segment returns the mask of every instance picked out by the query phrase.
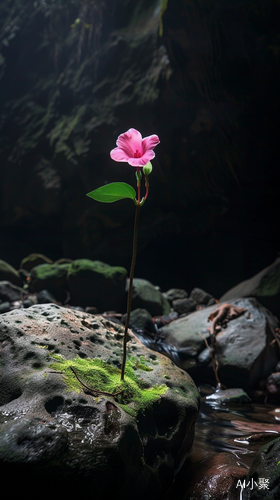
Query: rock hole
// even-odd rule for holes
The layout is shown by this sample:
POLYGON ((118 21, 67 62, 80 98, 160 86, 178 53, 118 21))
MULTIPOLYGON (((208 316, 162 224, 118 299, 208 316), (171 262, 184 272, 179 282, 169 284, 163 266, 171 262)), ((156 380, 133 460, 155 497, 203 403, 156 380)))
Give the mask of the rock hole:
POLYGON ((53 398, 45 403, 45 408, 48 413, 51 414, 57 411, 62 406, 64 402, 64 398, 60 396, 56 396, 53 398))
POLYGON ((85 359, 83 358, 87 358, 87 355, 85 353, 81 352, 78 353, 78 354, 80 358, 85 359))

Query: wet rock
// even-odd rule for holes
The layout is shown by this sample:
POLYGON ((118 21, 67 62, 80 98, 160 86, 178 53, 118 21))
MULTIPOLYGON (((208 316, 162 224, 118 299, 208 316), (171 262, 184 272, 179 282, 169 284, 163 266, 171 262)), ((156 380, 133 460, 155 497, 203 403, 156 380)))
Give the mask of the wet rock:
MULTIPOLYGON (((216 350, 219 367, 218 373, 221 383, 229 388, 239 386, 246 391, 251 390, 256 387, 260 380, 266 379, 274 369, 278 360, 278 348, 276 343, 270 344, 274 338, 271 329, 275 329, 279 324, 273 315, 259 304, 255 298, 247 298, 229 302, 239 308, 246 308, 247 312, 228 323, 226 328, 221 328, 216 337, 216 350)), ((209 350, 206 346, 205 341, 210 342, 209 328, 210 324, 207 320, 211 313, 215 311, 217 305, 194 312, 185 317, 181 318, 162 328, 162 334, 164 338, 164 343, 176 349, 178 354, 176 364, 190 371, 195 380, 208 383, 214 383, 212 363, 209 350)))
POLYGON ((82 307, 91 306, 97 307, 98 311, 103 312, 108 309, 117 310, 121 310, 125 309, 126 295, 125 291, 127 272, 123 267, 114 267, 100 261, 94 261, 87 259, 77 259, 70 264, 67 277, 71 300, 71 304, 78 305, 82 307))
POLYGON ((57 265, 44 263, 32 268, 29 283, 29 289, 30 293, 39 292, 43 290, 48 290, 52 294, 53 294, 57 301, 64 302, 67 296, 68 284, 67 279, 67 275, 70 264, 57 265))
POLYGON ((177 299, 172 302, 173 309, 180 314, 189 313, 195 310, 197 303, 193 298, 186 298, 184 299, 177 299))
MULTIPOLYGON (((187 500, 240 500, 240 491, 236 487, 239 480, 243 481, 247 473, 247 469, 237 464, 236 456, 223 452, 208 458, 202 462, 189 466, 180 480, 180 490, 186 492, 182 499, 187 500)), ((172 500, 176 498, 180 498, 180 492, 174 488, 166 500, 172 500)))
POLYGON ((39 304, 54 303, 58 302, 57 301, 57 299, 47 290, 44 289, 37 293, 37 300, 39 304))
POLYGON ((268 378, 266 382, 266 388, 267 394, 269 401, 279 401, 280 399, 280 372, 275 372, 277 373, 272 373, 268 378))
POLYGON ((19 287, 23 286, 22 285, 22 280, 18 272, 15 268, 6 262, 2 260, 0 260, 0 281, 8 281, 13 284, 19 287))
POLYGON ((31 254, 30 254, 22 260, 20 264, 20 268, 29 272, 30 271, 35 267, 42 264, 53 264, 53 261, 45 255, 37 253, 33 253, 31 254))
POLYGON ((99 317, 51 304, 46 304, 13 311, 1 317, 0 327, 1 365, 3 369, 0 385, 0 465, 2 473, 17 477, 18 493, 22 487, 23 478, 32 487, 38 477, 41 484, 58 479, 59 491, 84 492, 93 490, 97 498, 108 499, 108 491, 113 491, 114 499, 131 499, 132 486, 137 498, 160 499, 172 484, 175 473, 183 463, 191 450, 199 404, 199 394, 191 378, 162 355, 152 352, 142 345, 131 332, 127 346, 133 369, 144 390, 153 390, 157 386, 163 387, 161 393, 143 413, 134 399, 126 406, 121 404, 122 399, 105 394, 93 395, 88 389, 88 378, 93 369, 93 360, 104 361, 114 370, 120 365, 124 327, 99 317), (82 385, 70 368, 61 374, 61 362, 74 366, 85 366, 81 375, 86 386, 82 385))
POLYGON ((190 295, 190 299, 191 298, 198 304, 202 304, 207 305, 212 298, 213 300, 213 296, 203 290, 199 288, 195 288, 191 291, 190 295))
POLYGON ((92 306, 89 306, 85 308, 85 312, 92 314, 93 314, 93 315, 98 313, 98 309, 96 307, 92 306))
MULTIPOLYGON (((151 333, 156 333, 155 327, 153 321, 152 315, 145 309, 138 308, 130 312, 130 322, 129 326, 135 331, 140 330, 144 330, 151 333)), ((127 314, 122 315, 122 323, 125 324, 127 314)))
POLYGON ((280 318, 280 257, 275 260, 273 264, 264 269, 251 278, 240 283, 225 293, 219 300, 222 302, 244 297, 256 297, 259 301, 259 302, 270 310, 280 318))
POLYGON ((213 394, 206 396, 206 401, 212 403, 216 404, 231 403, 235 405, 236 404, 250 404, 251 400, 248 395, 243 389, 239 388, 232 388, 234 389, 219 390, 214 392, 213 394))
POLYGON ((245 485, 249 484, 251 488, 245 487, 243 491, 243 500, 278 500, 280 496, 280 464, 279 460, 280 454, 280 436, 265 445, 259 450, 245 479, 245 485), (251 485, 253 485, 252 490, 251 485))
POLYGON ((2 302, 0 305, 0 314, 2 314, 10 311, 11 310, 11 306, 10 302, 6 301, 7 302, 2 302))
POLYGON ((12 284, 11 282, 7 281, 0 281, 0 299, 3 301, 7 301, 12 302, 18 300, 20 300, 25 294, 25 290, 22 288, 12 284))
POLYGON ((177 299, 183 299, 188 298, 188 293, 183 289, 172 288, 171 290, 170 288, 167 292, 163 293, 163 296, 168 300, 171 305, 173 301, 177 299))
MULTIPOLYGON (((170 311, 170 306, 168 301, 158 289, 150 282, 144 279, 136 278, 133 281, 132 308, 133 309, 146 309, 153 317, 155 316, 168 314, 170 311)), ((127 291, 128 289, 128 282, 127 284, 127 291)))

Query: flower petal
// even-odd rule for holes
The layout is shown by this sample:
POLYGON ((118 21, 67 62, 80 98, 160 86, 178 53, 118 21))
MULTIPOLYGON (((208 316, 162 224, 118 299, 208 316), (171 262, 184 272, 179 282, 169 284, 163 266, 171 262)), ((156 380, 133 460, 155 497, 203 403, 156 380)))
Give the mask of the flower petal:
POLYGON ((137 150, 142 156, 142 136, 140 132, 135 129, 131 128, 126 132, 120 135, 117 140, 116 143, 119 148, 123 149, 130 158, 134 158, 134 154, 137 150))
POLYGON ((156 135, 152 135, 145 137, 142 142, 143 154, 148 150, 150 150, 152 149, 160 142, 158 136, 156 135))
POLYGON ((143 166, 145 165, 151 160, 155 157, 155 155, 154 151, 150 150, 149 150, 140 158, 132 158, 128 160, 127 160, 129 164, 136 167, 137 166, 143 166))
POLYGON ((120 162, 126 162, 128 161, 130 157, 123 149, 119 148, 114 148, 110 153, 110 157, 114 160, 120 162))

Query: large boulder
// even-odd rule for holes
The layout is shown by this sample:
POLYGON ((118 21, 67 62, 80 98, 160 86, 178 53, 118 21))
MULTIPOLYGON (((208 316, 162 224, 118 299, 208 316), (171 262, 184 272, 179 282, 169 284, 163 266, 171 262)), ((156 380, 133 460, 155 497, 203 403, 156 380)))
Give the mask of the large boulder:
POLYGON ((175 474, 184 462, 191 449, 194 436, 194 428, 199 406, 199 394, 191 378, 162 355, 154 353, 141 344, 131 332, 127 343, 128 355, 124 383, 120 383, 120 367, 124 327, 89 314, 60 307, 54 304, 32 306, 28 309, 21 309, 2 315, 0 324, 1 354, 0 419, 0 466, 3 477, 16 477, 16 481, 9 485, 10 493, 21 493, 24 485, 28 484, 29 497, 38 495, 38 486, 57 481, 55 492, 62 495, 66 490, 76 495, 94 494, 95 498, 108 498, 110 491, 115 499, 145 498, 156 500, 171 486, 175 474), (103 388, 104 393, 94 392, 103 388), (112 389, 114 383, 120 389, 112 389))
POLYGON ((57 301, 64 302, 67 297, 68 282, 67 281, 67 275, 70 264, 66 264, 58 265, 45 263, 36 266, 31 269, 29 284, 29 291, 32 293, 39 292, 43 290, 47 290, 54 295, 57 301))
POLYGON ((273 312, 280 318, 280 256, 269 266, 265 268, 251 278, 240 283, 226 292, 220 299, 221 302, 232 300, 236 298, 247 297, 256 297, 261 303, 263 305, 273 312))
POLYGON ((245 479, 242 483, 243 491, 243 500, 278 500, 280 496, 280 439, 278 436, 277 438, 263 446, 258 452, 253 462, 245 479), (246 487, 249 483, 250 487, 246 487))
MULTIPOLYGON (((259 304, 255 298, 247 298, 233 300, 229 302, 238 308, 246 308, 246 313, 229 322, 226 328, 222 327, 220 331, 216 336, 216 350, 219 367, 219 376, 221 383, 229 387, 241 387, 245 390, 250 390, 274 371, 276 365, 279 358, 277 342, 271 343, 274 339, 273 330, 280 325, 273 315, 259 304)), ((197 380, 208 382, 213 378, 213 372, 209 349, 205 346, 207 341, 210 345, 210 338, 208 317, 217 309, 217 304, 192 313, 185 317, 179 319, 162 328, 161 334, 164 338, 163 343, 173 348, 173 360, 180 366, 187 370, 197 380), (177 360, 174 354, 175 348, 177 352, 177 360)), ((166 349, 166 353, 171 352, 166 349)))
POLYGON ((117 311, 125 309, 125 299, 126 295, 125 291, 127 272, 123 267, 116 266, 114 267, 100 261, 94 261, 87 259, 77 259, 70 264, 67 278, 72 304, 82 306, 95 306, 101 314, 103 311, 113 310, 117 311))

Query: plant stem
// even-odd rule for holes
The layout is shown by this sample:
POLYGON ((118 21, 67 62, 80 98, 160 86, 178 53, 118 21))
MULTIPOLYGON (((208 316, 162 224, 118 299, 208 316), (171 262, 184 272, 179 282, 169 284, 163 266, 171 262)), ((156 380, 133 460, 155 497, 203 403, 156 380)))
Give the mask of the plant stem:
POLYGON ((139 201, 136 205, 136 209, 134 223, 133 246, 132 258, 130 271, 129 282, 129 287, 127 301, 127 313, 125 325, 125 329, 123 343, 123 357, 121 371, 121 380, 124 380, 124 376, 126 360, 126 354, 127 334, 130 318, 131 305, 132 295, 133 279, 136 260, 137 248, 137 243, 138 227, 140 207, 139 201))

